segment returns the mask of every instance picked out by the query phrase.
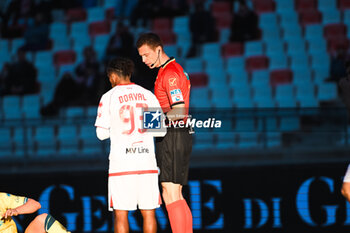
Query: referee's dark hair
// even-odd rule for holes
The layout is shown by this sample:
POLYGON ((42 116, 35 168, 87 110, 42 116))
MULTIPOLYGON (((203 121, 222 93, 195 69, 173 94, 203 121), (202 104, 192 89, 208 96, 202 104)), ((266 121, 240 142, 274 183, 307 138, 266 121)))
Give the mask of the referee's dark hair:
POLYGON ((121 77, 125 79, 130 78, 134 70, 134 65, 133 61, 127 58, 123 58, 119 57, 111 60, 110 61, 107 67, 107 75, 109 75, 112 73, 114 73, 121 77))
POLYGON ((136 43, 136 46, 138 50, 141 46, 146 45, 150 46, 153 49, 159 46, 163 49, 163 43, 159 36, 157 34, 150 32, 149 33, 145 33, 141 34, 136 43))

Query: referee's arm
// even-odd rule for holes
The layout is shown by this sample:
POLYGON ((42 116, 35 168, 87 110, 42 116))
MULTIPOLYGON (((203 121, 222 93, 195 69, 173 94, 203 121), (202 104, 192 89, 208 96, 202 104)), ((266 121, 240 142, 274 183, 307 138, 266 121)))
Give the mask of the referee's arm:
POLYGON ((185 103, 182 103, 184 102, 176 104, 176 103, 172 105, 172 109, 166 113, 166 117, 171 121, 181 120, 181 119, 185 118, 186 111, 185 107, 185 103))

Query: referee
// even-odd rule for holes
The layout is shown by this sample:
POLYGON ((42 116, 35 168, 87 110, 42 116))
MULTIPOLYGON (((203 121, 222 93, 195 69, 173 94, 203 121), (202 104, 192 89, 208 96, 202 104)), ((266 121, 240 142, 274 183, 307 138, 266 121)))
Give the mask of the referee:
POLYGON ((177 127, 186 123, 189 107, 190 85, 190 81, 188 76, 183 69, 175 60, 175 58, 169 58, 164 51, 162 42, 158 35, 153 33, 145 33, 139 37, 136 45, 143 62, 151 69, 155 68, 159 68, 157 78, 155 82, 154 93, 158 100, 163 111, 166 115, 168 126, 166 137, 156 139, 156 155, 157 163, 160 169, 160 175, 159 179, 162 187, 162 194, 168 213, 170 223, 173 233, 192 233, 192 214, 182 194, 182 187, 187 184, 188 178, 189 162, 192 149, 192 136, 187 127, 177 127))

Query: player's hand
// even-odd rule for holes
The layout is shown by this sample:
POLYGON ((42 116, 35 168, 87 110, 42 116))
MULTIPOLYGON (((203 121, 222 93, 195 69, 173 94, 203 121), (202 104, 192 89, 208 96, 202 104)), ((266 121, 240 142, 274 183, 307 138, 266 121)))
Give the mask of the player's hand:
POLYGON ((17 216, 19 214, 17 210, 15 209, 7 209, 4 215, 3 214, 3 218, 5 218, 5 219, 12 216, 17 216))

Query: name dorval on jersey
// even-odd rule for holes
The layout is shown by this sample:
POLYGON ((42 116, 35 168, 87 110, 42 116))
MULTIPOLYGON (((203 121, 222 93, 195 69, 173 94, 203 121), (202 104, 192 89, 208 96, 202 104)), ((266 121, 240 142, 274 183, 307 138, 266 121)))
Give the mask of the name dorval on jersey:
POLYGON ((139 93, 129 93, 131 94, 127 94, 120 96, 119 97, 119 102, 122 103, 132 101, 141 101, 139 100, 145 101, 147 100, 144 95, 145 94, 139 93))

